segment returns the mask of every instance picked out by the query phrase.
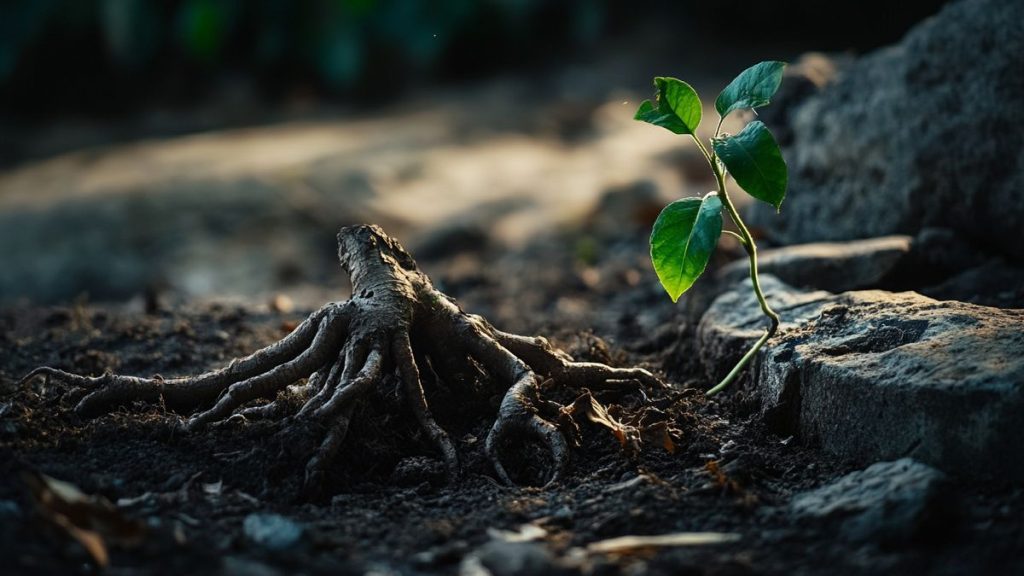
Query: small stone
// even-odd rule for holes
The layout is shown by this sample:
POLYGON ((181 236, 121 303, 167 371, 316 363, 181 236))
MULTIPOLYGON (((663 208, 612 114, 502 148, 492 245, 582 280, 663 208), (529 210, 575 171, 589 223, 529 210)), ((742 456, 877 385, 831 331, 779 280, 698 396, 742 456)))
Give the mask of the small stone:
POLYGON ((253 513, 246 517, 243 524, 244 533, 252 542, 271 550, 284 550, 296 545, 300 540, 304 531, 303 527, 295 522, 278 514, 264 513, 253 513))
POLYGON ((796 517, 838 524, 840 534, 850 541, 876 541, 890 543, 917 541, 936 535, 936 527, 948 532, 953 509, 949 495, 945 489, 945 476, 937 470, 908 458, 895 461, 877 463, 864 470, 853 472, 829 484, 797 496, 791 501, 790 510, 796 517))
POLYGON ((536 542, 511 542, 495 540, 479 548, 472 556, 479 560, 480 565, 487 569, 492 576, 539 576, 556 572, 553 557, 544 545, 536 542))

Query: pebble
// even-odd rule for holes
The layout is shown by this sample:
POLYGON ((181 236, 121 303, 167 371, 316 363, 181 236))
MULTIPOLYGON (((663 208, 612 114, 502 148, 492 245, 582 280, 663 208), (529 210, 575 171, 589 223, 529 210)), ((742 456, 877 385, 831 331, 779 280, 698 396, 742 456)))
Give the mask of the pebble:
MULTIPOLYGON (((510 542, 494 540, 478 549, 470 560, 469 565, 475 564, 472 559, 478 560, 480 565, 494 576, 531 576, 551 573, 555 571, 554 560, 544 545, 536 542, 510 542)), ((462 570, 466 573, 475 573, 469 570, 462 570)))
POLYGON ((246 517, 243 524, 244 533, 249 540, 270 550, 283 550, 295 546, 301 539, 304 529, 301 525, 281 515, 268 513, 253 513, 246 517))
POLYGON ((814 520, 836 525, 839 537, 850 541, 878 541, 891 543, 921 540, 934 537, 937 529, 950 529, 954 518, 953 502, 946 487, 944 473, 907 457, 893 462, 881 462, 842 477, 831 483, 796 496, 790 506, 793 516, 803 520, 814 520))

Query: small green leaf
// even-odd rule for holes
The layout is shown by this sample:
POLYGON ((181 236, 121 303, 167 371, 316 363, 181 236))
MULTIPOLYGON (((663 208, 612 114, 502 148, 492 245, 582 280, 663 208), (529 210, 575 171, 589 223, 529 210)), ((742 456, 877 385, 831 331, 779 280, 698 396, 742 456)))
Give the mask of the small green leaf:
POLYGON ((757 64, 745 70, 736 77, 717 97, 715 105, 719 115, 723 118, 734 110, 745 108, 756 108, 768 104, 771 98, 779 88, 785 63, 776 61, 765 61, 757 64))
POLYGON ((660 282, 674 302, 691 287, 704 270, 715 248, 722 229, 721 202, 717 194, 712 192, 702 199, 692 197, 675 201, 664 208, 655 222, 650 240, 651 259, 660 282))
POLYGON ((788 180, 788 170, 777 143, 768 128, 761 121, 752 121, 739 134, 714 140, 713 145, 716 155, 720 158, 736 181, 748 194, 773 206, 779 210, 784 199, 788 180))
POLYGON ((657 106, 648 100, 644 101, 636 112, 634 119, 663 127, 677 134, 694 134, 701 120, 702 112, 702 106, 698 95, 690 85, 678 79, 663 77, 656 77, 653 82, 658 90, 656 98, 657 106))

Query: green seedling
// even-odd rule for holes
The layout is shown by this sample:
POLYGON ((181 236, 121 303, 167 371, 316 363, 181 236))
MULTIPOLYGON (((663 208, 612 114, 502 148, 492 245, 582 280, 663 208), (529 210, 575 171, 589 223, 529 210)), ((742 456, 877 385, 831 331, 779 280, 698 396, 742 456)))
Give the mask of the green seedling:
POLYGON ((754 239, 730 199, 726 185, 726 174, 730 175, 751 196, 780 210, 786 192, 788 171, 776 141, 766 126, 758 120, 751 121, 736 135, 721 133, 722 123, 731 112, 767 105, 781 84, 784 62, 767 61, 757 64, 743 71, 720 93, 715 102, 719 120, 709 149, 696 133, 702 117, 702 104, 696 92, 689 84, 675 78, 657 77, 653 81, 657 90, 655 101, 643 101, 634 118, 661 127, 674 133, 691 137, 714 173, 718 188, 701 198, 691 197, 674 201, 663 209, 655 222, 650 240, 651 259, 659 280, 674 302, 693 285, 704 271, 721 235, 725 233, 735 236, 745 249, 748 256, 751 282, 762 311, 770 321, 770 326, 721 382, 707 392, 709 396, 718 393, 734 381, 757 352, 777 331, 781 319, 767 304, 758 279, 757 251, 754 239), (739 232, 723 230, 723 208, 739 232))

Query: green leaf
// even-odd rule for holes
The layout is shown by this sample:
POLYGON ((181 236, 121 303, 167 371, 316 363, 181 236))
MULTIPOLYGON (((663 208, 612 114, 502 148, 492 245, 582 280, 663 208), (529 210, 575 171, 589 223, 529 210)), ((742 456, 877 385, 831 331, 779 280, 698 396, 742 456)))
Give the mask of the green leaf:
POLYGON ((691 287, 704 270, 715 248, 722 229, 721 201, 716 193, 711 192, 702 199, 692 197, 675 201, 664 208, 655 222, 650 240, 651 259, 660 282, 674 302, 691 287))
POLYGON ((716 109, 722 118, 735 110, 745 108, 756 108, 768 104, 771 98, 779 88, 785 63, 776 61, 765 61, 757 64, 743 71, 720 93, 715 102, 716 109))
POLYGON ((715 139, 713 145, 716 155, 720 158, 736 181, 748 194, 773 206, 779 210, 784 199, 788 180, 788 170, 777 143, 768 128, 761 121, 752 121, 738 135, 715 139))
POLYGON ((634 119, 663 127, 677 134, 694 134, 701 120, 702 112, 701 102, 697 94, 689 84, 675 78, 655 77, 654 83, 658 91, 656 98, 657 106, 648 100, 644 101, 636 112, 634 119))

